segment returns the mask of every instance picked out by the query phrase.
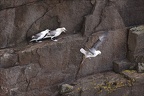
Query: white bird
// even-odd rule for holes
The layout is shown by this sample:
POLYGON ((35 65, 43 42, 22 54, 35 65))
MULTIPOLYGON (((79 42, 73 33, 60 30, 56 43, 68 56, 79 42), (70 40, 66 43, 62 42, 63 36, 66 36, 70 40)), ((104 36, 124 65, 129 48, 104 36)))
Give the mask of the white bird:
POLYGON ((30 41, 30 42, 34 41, 39 42, 43 42, 38 40, 40 40, 44 39, 44 37, 48 34, 50 30, 48 29, 45 30, 35 35, 33 35, 31 40, 30 41))
POLYGON ((101 51, 99 50, 97 50, 100 45, 101 45, 103 41, 105 41, 107 34, 107 32, 106 32, 100 36, 99 35, 99 39, 95 42, 97 43, 93 43, 95 44, 91 47, 93 48, 90 48, 87 52, 85 49, 81 48, 80 51, 82 53, 86 56, 84 57, 87 58, 91 59, 91 57, 95 57, 101 54, 101 51))
POLYGON ((53 39, 53 38, 57 37, 63 32, 67 31, 66 28, 62 27, 63 28, 58 28, 55 30, 49 31, 48 34, 43 38, 51 38, 51 40, 56 41, 58 41, 53 39))

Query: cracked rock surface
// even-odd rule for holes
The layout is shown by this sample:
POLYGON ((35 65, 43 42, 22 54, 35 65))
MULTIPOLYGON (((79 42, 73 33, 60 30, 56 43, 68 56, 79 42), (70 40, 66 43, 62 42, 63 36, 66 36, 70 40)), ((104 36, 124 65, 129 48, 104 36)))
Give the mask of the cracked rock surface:
POLYGON ((83 78, 81 78, 76 81, 70 84, 74 86, 74 88, 72 92, 66 93, 61 96, 143 96, 144 92, 143 91, 143 77, 144 75, 133 70, 124 70, 121 75, 113 72, 108 72, 100 73, 93 75, 88 76, 83 78))
MULTIPOLYGON (((77 78, 80 83, 82 77, 90 78, 94 78, 87 75, 97 74, 94 77, 96 81, 103 85, 102 88, 108 88, 107 78, 112 78, 126 83, 127 79, 117 74, 110 72, 102 74, 99 74, 99 72, 111 71, 113 67, 112 61, 118 60, 125 59, 127 55, 127 41, 128 31, 126 27, 142 24, 144 21, 143 14, 144 6, 143 8, 144 0, 78 0, 9 0, 0 0, 0 66, 0 96, 58 96, 59 92, 59 86, 65 83, 69 83, 75 81, 77 78), (99 50, 101 50, 103 54, 96 58, 86 59, 77 75, 77 71, 83 59, 83 55, 79 52, 80 48, 90 48, 97 39, 100 34, 106 31, 108 32, 108 37, 105 43, 100 46, 99 50), (58 42, 54 42, 48 39, 44 40, 40 43, 30 43, 29 40, 32 35, 44 30, 48 28, 48 29, 52 30, 58 27, 65 27, 68 31, 64 34, 58 37, 58 42), (135 12, 137 14, 130 15, 135 12), (102 82, 101 79, 97 80, 98 78, 102 78, 102 82)), ((82 92, 83 96, 87 96, 90 92, 95 93, 95 90, 82 92)), ((111 93, 111 96, 117 96, 114 94, 121 92, 128 92, 129 95, 129 91, 125 91, 125 89, 123 89, 115 93, 111 93)), ((103 93, 97 96, 110 96, 103 93)), ((89 87, 93 86, 92 85, 85 83, 89 87)), ((135 86, 134 92, 136 91, 136 87, 141 87, 139 86, 135 86)), ((116 87, 115 82, 112 86, 116 87)), ((130 89, 124 86, 123 87, 129 90, 130 89)), ((79 95, 71 95, 74 96, 81 96, 79 95)), ((134 96, 141 96, 140 94, 134 96)), ((100 93, 101 89, 100 87, 99 91, 100 93)))

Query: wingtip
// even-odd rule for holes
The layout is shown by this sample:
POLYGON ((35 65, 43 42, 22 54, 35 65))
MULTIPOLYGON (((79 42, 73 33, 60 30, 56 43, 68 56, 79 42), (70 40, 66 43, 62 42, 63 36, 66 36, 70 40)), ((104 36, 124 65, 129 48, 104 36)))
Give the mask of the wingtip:
POLYGON ((107 37, 108 33, 109 32, 105 32, 100 36, 99 37, 100 42, 101 41, 105 38, 107 37))
POLYGON ((80 52, 85 49, 81 48, 80 51, 80 52))
POLYGON ((48 31, 52 31, 53 30, 47 29, 48 31))
POLYGON ((81 53, 86 54, 86 52, 82 47, 80 50, 81 53))
POLYGON ((33 42, 34 40, 33 39, 28 42, 33 42))

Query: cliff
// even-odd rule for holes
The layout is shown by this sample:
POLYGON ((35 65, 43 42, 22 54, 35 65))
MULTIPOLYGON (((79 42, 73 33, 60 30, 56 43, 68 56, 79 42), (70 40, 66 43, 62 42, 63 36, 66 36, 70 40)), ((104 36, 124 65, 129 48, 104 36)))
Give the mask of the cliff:
MULTIPOLYGON (((143 8, 144 0, 14 0, 8 1, 4 0, 0 0, 0 41, 0 85, 1 87, 0 92, 0 96, 54 96, 59 95, 59 90, 58 86, 64 83, 70 83, 87 76, 97 74, 101 72, 112 71, 113 69, 113 62, 117 60, 129 59, 132 63, 131 57, 128 56, 132 47, 128 47, 131 41, 128 37, 129 35, 129 28, 132 26, 140 25, 144 23, 144 6, 143 8), (86 59, 79 73, 77 75, 77 70, 78 70, 82 60, 83 60, 83 55, 79 52, 80 48, 84 47, 90 48, 95 41, 97 40, 99 35, 104 32, 108 32, 108 37, 105 43, 101 45, 99 49, 103 52, 101 55, 95 58, 90 59, 86 59), (40 43, 30 43, 29 41, 31 36, 35 34, 48 28, 48 29, 52 30, 58 27, 65 27, 68 31, 64 34, 58 37, 58 42, 54 42, 48 39, 40 43)), ((142 96, 143 92, 139 95, 134 96, 142 96)), ((107 96, 109 95, 103 94, 102 96, 107 96)), ((88 96, 93 96, 96 94, 93 94, 88 96)), ((104 76, 109 76, 109 72, 108 74, 104 76)), ((71 95, 74 96, 80 96, 78 95, 71 95)), ((80 95, 83 96, 87 96, 89 95, 80 95)), ((116 96, 115 94, 110 96, 116 96)))

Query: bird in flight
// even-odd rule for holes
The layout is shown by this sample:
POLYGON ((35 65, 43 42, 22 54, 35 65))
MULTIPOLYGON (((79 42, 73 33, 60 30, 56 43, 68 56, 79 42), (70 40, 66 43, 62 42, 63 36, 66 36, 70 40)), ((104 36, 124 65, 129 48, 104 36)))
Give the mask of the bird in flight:
POLYGON ((87 58, 91 59, 91 57, 95 57, 101 54, 101 52, 102 51, 98 50, 98 48, 105 40, 107 35, 107 32, 103 33, 100 37, 99 35, 99 38, 93 45, 90 49, 89 48, 87 52, 86 50, 82 48, 81 47, 80 52, 84 54, 85 58, 87 58))

